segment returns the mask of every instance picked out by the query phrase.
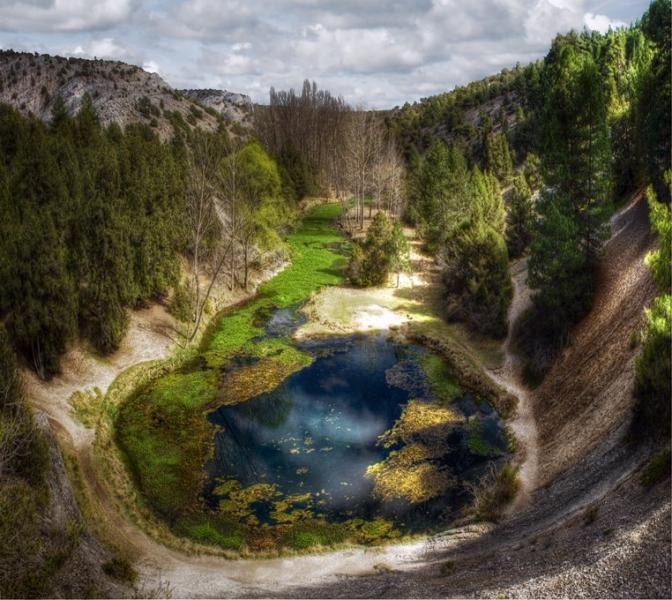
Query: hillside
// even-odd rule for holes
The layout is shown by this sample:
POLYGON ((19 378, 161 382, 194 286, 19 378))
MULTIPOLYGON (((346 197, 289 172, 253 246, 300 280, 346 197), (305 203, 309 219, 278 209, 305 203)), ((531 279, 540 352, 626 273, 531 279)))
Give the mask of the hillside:
POLYGON ((26 115, 31 113, 49 122, 57 97, 62 97, 69 115, 77 113, 85 94, 89 94, 103 127, 113 122, 122 126, 137 122, 149 125, 164 139, 171 137, 176 127, 198 127, 207 131, 214 131, 221 121, 236 122, 249 119, 251 105, 248 97, 219 90, 191 90, 183 92, 174 89, 156 73, 150 73, 136 66, 117 61, 94 60, 15 52, 10 50, 0 52, 0 102, 8 103, 26 115))
POLYGON ((402 146, 407 154, 414 149, 422 154, 434 140, 440 140, 448 144, 463 144, 472 156, 478 153, 478 140, 488 133, 509 133, 515 142, 514 130, 524 121, 525 114, 523 109, 526 105, 531 75, 537 67, 536 63, 523 68, 505 69, 497 74, 438 95, 428 97, 393 110, 387 115, 388 123, 399 138, 402 146))
POLYGON ((252 126, 253 105, 250 97, 244 94, 215 89, 186 89, 180 91, 184 95, 195 100, 205 107, 214 109, 220 115, 228 121, 240 123, 245 126, 252 126))

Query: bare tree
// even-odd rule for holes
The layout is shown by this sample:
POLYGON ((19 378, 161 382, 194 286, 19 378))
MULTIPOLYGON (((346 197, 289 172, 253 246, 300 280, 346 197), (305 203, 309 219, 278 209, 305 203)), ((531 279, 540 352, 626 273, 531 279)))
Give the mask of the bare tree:
POLYGON ((381 150, 374 163, 372 171, 374 186, 374 199, 376 203, 376 208, 385 210, 392 216, 400 218, 404 208, 406 199, 405 190, 405 169, 403 159, 399 151, 395 139, 387 134, 381 145, 381 150))
POLYGON ((367 197, 373 196, 376 190, 377 172, 376 168, 383 146, 383 129, 382 124, 376 115, 369 111, 360 110, 349 113, 343 136, 341 155, 341 190, 355 202, 355 219, 357 227, 362 228, 364 223, 364 208, 367 197))
POLYGON ((288 148, 296 152, 315 178, 315 182, 323 193, 332 192, 335 165, 334 154, 341 142, 343 127, 349 108, 342 98, 333 96, 329 91, 318 89, 317 85, 306 80, 300 94, 293 89, 286 91, 277 91, 271 87, 269 107, 260 107, 255 113, 255 119, 257 135, 269 152, 278 159, 288 148))
POLYGON ((187 216, 191 241, 192 293, 192 325, 186 337, 189 342, 193 339, 199 328, 204 310, 216 282, 232 249, 233 237, 227 230, 230 225, 230 220, 226 218, 226 210, 222 208, 220 199, 222 186, 221 169, 223 159, 230 147, 220 136, 198 132, 190 144, 187 165, 187 184, 186 188, 187 216), (210 279, 204 294, 202 290, 202 278, 206 267, 210 267, 210 279))

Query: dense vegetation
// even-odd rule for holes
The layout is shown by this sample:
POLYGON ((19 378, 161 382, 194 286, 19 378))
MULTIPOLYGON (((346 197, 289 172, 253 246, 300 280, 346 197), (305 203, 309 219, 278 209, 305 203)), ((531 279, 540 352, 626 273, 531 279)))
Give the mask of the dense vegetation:
POLYGON ((661 56, 669 53, 669 26, 658 14, 662 11, 669 16, 669 0, 656 0, 639 24, 627 30, 612 31, 604 35, 583 33, 557 37, 544 61, 541 73, 542 90, 535 118, 538 131, 538 145, 545 187, 536 205, 537 216, 531 249, 529 284, 535 289, 533 312, 528 317, 524 346, 529 353, 528 373, 533 379, 546 370, 557 348, 566 342, 569 329, 591 308, 594 291, 594 271, 602 243, 607 234, 606 219, 613 209, 613 203, 647 179, 654 182, 663 178, 661 169, 669 159, 669 148, 662 148, 653 131, 635 124, 650 120, 652 107, 667 107, 660 124, 669 123, 669 58, 665 84, 656 69, 661 56), (653 146, 658 158, 640 161, 638 157, 649 153, 653 146), (660 87, 652 91, 648 86, 651 77, 659 77, 660 87), (667 42, 660 40, 661 28, 667 32, 667 42))
MULTIPOLYGON (((499 180, 489 171, 483 173, 478 166, 468 167, 466 160, 457 146, 448 147, 444 142, 438 140, 432 143, 424 157, 416 156, 411 163, 408 176, 409 198, 407 217, 417 224, 428 250, 439 254, 443 261, 446 298, 446 312, 449 317, 463 320, 479 331, 497 336, 505 335, 507 328, 507 313, 512 294, 508 263, 509 257, 505 239, 505 209, 499 180)), ((501 165, 508 164, 503 153, 497 152, 505 147, 497 141, 492 148, 493 161, 501 165)), ((504 178, 510 177, 508 168, 504 167, 501 172, 504 178)))
POLYGON ((0 107, 0 280, 0 313, 5 317, 12 342, 41 376, 48 377, 59 370, 59 357, 80 330, 102 352, 116 349, 127 327, 126 309, 162 295, 178 276, 177 250, 185 247, 180 221, 181 205, 179 147, 164 145, 145 128, 130 125, 124 133, 115 125, 103 131, 89 101, 85 101, 76 118, 68 118, 61 102, 49 127, 34 119, 24 118, 7 106, 0 107))
MULTIPOLYGON (((118 419, 118 438, 141 490, 151 506, 171 523, 177 533, 232 549, 239 549, 251 534, 244 525, 227 515, 196 512, 202 477, 202 467, 207 457, 212 431, 204 414, 215 403, 240 402, 273 388, 292 372, 306 365, 310 357, 293 346, 287 339, 268 337, 259 342, 266 321, 275 309, 292 307, 308 298, 312 292, 324 285, 336 284, 341 281, 346 261, 342 255, 343 241, 332 226, 340 211, 339 204, 323 204, 312 209, 306 216, 300 228, 287 237, 292 262, 289 267, 259 288, 259 294, 253 301, 234 309, 216 324, 206 337, 199 356, 180 370, 159 379, 122 406, 118 419), (238 377, 228 367, 248 361, 251 366, 238 377)), ((301 527, 286 530, 287 544, 293 547, 303 547, 290 536, 300 535, 301 527)), ((326 525, 323 532, 315 530, 312 535, 332 535, 326 525)), ((314 543, 328 542, 320 536, 314 543)))
POLYGON ((408 218, 419 225, 428 249, 444 257, 448 314, 467 321, 476 328, 496 335, 503 332, 510 293, 506 275, 508 258, 530 253, 529 274, 534 306, 521 328, 521 347, 528 356, 527 375, 534 381, 547 369, 558 349, 567 341, 569 330, 593 306, 594 272, 614 204, 648 180, 664 202, 669 202, 669 192, 662 179, 670 154, 670 61, 669 0, 655 0, 638 24, 604 34, 586 31, 557 36, 545 59, 404 107, 388 115, 388 123, 398 136, 408 158, 408 218), (479 205, 494 207, 494 214, 503 215, 501 185, 507 206, 504 226, 499 216, 478 220, 479 205))
POLYGON ((89 99, 85 99, 79 113, 71 119, 58 101, 50 125, 23 116, 8 106, 0 106, 0 275, 0 317, 4 318, 13 344, 43 378, 59 371, 59 358, 69 344, 81 333, 103 354, 117 349, 128 325, 127 309, 164 297, 177 285, 175 312, 185 320, 196 321, 196 330, 207 294, 200 294, 203 274, 215 279, 225 262, 232 285, 247 287, 249 269, 262 250, 280 245, 279 233, 292 218, 291 209, 282 199, 280 175, 273 161, 258 144, 230 143, 225 130, 210 135, 196 131, 177 135, 171 143, 162 143, 149 127, 138 125, 101 127, 89 99), (191 258, 194 279, 180 285, 180 252, 191 258), (226 229, 220 221, 220 212, 228 214, 226 229), (219 198, 221 211, 216 208, 213 198, 219 198))
MULTIPOLYGON (((635 427, 640 432, 656 432, 668 437, 670 432, 671 406, 670 408, 672 372, 672 215, 670 205, 658 201, 651 186, 647 191, 652 226, 659 236, 659 248, 647 255, 646 262, 650 269, 659 294, 651 307, 645 310, 645 322, 642 335, 642 350, 636 361, 635 374, 635 392, 638 400, 636 408, 635 427)), ((669 185, 671 175, 669 171, 667 177, 669 185)))

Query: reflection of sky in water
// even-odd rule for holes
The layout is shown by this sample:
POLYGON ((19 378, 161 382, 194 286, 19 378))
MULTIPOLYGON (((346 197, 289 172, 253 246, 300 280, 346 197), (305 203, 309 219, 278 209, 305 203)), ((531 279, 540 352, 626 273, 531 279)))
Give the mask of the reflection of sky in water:
MULTIPOLYGON (((364 475, 368 466, 382 460, 389 451, 376 445, 378 436, 388 429, 400 415, 402 406, 415 395, 386 381, 386 371, 401 361, 404 349, 380 336, 334 339, 311 346, 317 357, 313 364, 291 376, 275 390, 237 406, 223 406, 210 415, 210 420, 220 428, 215 437, 214 459, 206 465, 209 481, 205 490, 207 499, 216 478, 236 478, 245 486, 261 482, 276 483, 285 494, 312 492, 327 500, 326 509, 332 514, 358 507, 370 499, 372 484, 364 475)), ((404 361, 401 367, 413 377, 419 377, 418 367, 411 361, 404 361)))

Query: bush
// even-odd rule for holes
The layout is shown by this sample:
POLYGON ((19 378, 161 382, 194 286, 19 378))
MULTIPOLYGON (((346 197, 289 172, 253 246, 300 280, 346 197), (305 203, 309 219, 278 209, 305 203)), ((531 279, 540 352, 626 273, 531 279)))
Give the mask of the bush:
POLYGON ((508 310, 513 294, 513 290, 509 270, 508 252, 503 238, 500 234, 483 222, 469 222, 462 227, 446 245, 445 256, 446 265, 443 275, 446 290, 447 312, 449 317, 466 321, 471 327, 480 332, 498 337, 506 335, 508 310))
POLYGON ((480 483, 474 492, 475 498, 475 509, 480 518, 488 521, 497 522, 502 515, 505 508, 515 497, 520 488, 519 469, 518 465, 507 463, 498 470, 492 470, 480 483))
POLYGON ((640 480, 641 484, 645 487, 650 487, 666 478, 670 476, 671 460, 671 454, 669 449, 665 448, 656 453, 641 473, 640 480))
POLYGON ((175 287, 173 296, 170 301, 168 308, 169 313, 181 322, 186 322, 192 318, 193 307, 192 306, 192 298, 190 293, 188 284, 184 284, 180 281, 175 287))
POLYGON ((133 584, 137 581, 138 575, 130 562, 125 558, 115 557, 103 564, 102 568, 105 573, 109 576, 116 579, 133 584))
POLYGON ((645 324, 641 340, 642 351, 635 364, 635 394, 637 398, 635 421, 636 429, 641 432, 655 432, 668 436, 670 432, 670 422, 671 414, 670 407, 672 368, 671 370, 672 320, 672 295, 664 295, 655 299, 653 306, 645 311, 645 324))
POLYGON ((366 240, 361 244, 354 244, 349 269, 349 278, 353 284, 361 287, 378 286, 383 285, 387 280, 389 274, 393 249, 392 244, 394 233, 394 226, 386 213, 379 211, 375 216, 367 232, 366 240))

